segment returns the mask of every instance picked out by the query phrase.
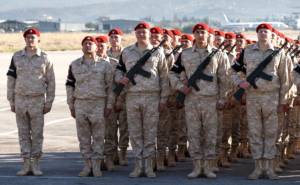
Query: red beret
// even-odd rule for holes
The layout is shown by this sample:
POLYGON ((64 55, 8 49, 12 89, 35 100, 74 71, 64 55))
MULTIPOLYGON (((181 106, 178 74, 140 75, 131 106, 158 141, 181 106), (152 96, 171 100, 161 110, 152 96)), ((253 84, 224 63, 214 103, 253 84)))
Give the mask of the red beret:
POLYGON ((282 38, 285 38, 285 35, 281 32, 279 32, 279 36, 282 38))
POLYGON ((199 23, 195 25, 194 26, 192 30, 193 34, 197 29, 204 30, 205 30, 209 32, 209 26, 207 24, 203 23, 199 23))
POLYGON ((267 23, 262 23, 258 25, 256 29, 256 33, 257 32, 261 29, 266 29, 272 31, 273 31, 272 25, 267 23))
POLYGON ((214 29, 210 27, 209 29, 209 33, 212 34, 214 34, 215 29, 214 29))
POLYGON ((85 37, 84 37, 81 43, 83 45, 84 42, 86 41, 90 41, 95 43, 96 45, 97 43, 97 42, 95 38, 91 36, 87 36, 85 37))
POLYGON ((225 34, 225 38, 228 39, 236 39, 236 34, 232 32, 228 32, 225 34))
POLYGON ((272 32, 276 34, 277 35, 279 35, 279 33, 277 29, 273 28, 272 27, 272 32))
POLYGON ((163 29, 163 34, 170 35, 168 36, 173 37, 174 36, 171 30, 165 29, 163 29))
POLYGON ((283 34, 279 31, 277 29, 277 35, 278 37, 282 37, 283 34))
POLYGON ((99 43, 107 43, 108 41, 108 37, 106 35, 102 35, 100 36, 99 36, 95 38, 98 44, 99 43))
POLYGON ((150 30, 150 33, 155 34, 161 34, 162 36, 163 32, 163 31, 160 27, 156 26, 154 28, 153 26, 150 30))
POLYGON ((192 42, 193 42, 194 38, 192 35, 188 34, 183 34, 181 37, 182 40, 188 40, 192 42))
POLYGON ((27 29, 23 34, 24 39, 26 36, 27 35, 29 34, 38 35, 36 36, 40 37, 40 31, 38 29, 34 28, 31 28, 27 29))
POLYGON ((224 32, 219 30, 215 30, 214 32, 215 36, 218 36, 225 37, 225 33, 224 32))
POLYGON ((182 34, 180 30, 178 29, 173 29, 171 30, 173 34, 173 35, 177 36, 181 36, 182 34))
POLYGON ((293 39, 289 37, 285 37, 285 40, 290 43, 293 43, 295 41, 293 39))
POLYGON ((246 39, 246 42, 248 45, 253 43, 252 42, 252 41, 248 39, 246 39))
POLYGON ((236 34, 236 39, 246 39, 246 37, 243 33, 240 33, 236 34))
POLYGON ((122 30, 118 28, 113 28, 115 29, 110 30, 108 34, 108 36, 111 36, 113 34, 119 35, 123 35, 123 34, 122 30))
POLYGON ((145 22, 141 22, 137 24, 134 30, 141 29, 149 29, 150 27, 151 26, 147 23, 145 22))

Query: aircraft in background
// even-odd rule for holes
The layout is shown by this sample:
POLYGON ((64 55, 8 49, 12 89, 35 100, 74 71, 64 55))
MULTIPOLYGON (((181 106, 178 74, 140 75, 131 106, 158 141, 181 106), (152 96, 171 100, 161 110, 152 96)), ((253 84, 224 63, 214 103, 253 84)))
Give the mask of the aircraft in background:
POLYGON ((269 21, 253 22, 230 22, 225 13, 224 15, 223 13, 226 23, 222 24, 222 28, 226 31, 233 31, 238 32, 250 30, 255 30, 256 27, 263 22, 271 24, 274 28, 281 29, 288 29, 289 27, 285 23, 276 21, 268 22, 269 21))

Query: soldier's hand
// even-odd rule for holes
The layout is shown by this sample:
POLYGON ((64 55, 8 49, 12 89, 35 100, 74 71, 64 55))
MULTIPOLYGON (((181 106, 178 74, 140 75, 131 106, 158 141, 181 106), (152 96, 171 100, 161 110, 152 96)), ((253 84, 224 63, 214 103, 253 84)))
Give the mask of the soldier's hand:
POLYGON ((15 113, 15 106, 13 105, 11 105, 11 111, 15 113))
POLYGON ((225 102, 220 100, 219 100, 216 105, 216 109, 219 110, 223 110, 225 107, 225 102))
POLYGON ((186 79, 182 80, 182 82, 186 87, 188 84, 188 80, 185 78, 186 79))
POLYGON ((114 110, 115 112, 119 112, 122 111, 123 108, 122 103, 121 104, 118 100, 114 105, 114 110))
POLYGON ((180 91, 186 95, 188 95, 192 90, 192 89, 186 86, 182 87, 179 91, 180 91))
POLYGON ((75 109, 70 109, 71 116, 74 118, 76 118, 75 109))
POLYGON ((128 86, 129 81, 130 80, 126 77, 124 77, 118 82, 126 86, 127 84, 128 86))
POLYGON ((167 104, 165 103, 159 103, 159 112, 163 112, 166 111, 167 107, 167 104))
POLYGON ((50 113, 51 107, 46 107, 46 105, 43 109, 43 114, 47 114, 49 111, 50 113))
POLYGON ((285 113, 289 111, 289 105, 287 104, 280 104, 278 107, 278 112, 285 112, 285 113))
POLYGON ((124 102, 123 98, 121 96, 117 96, 119 97, 116 97, 114 105, 114 107, 113 107, 115 112, 119 112, 123 110, 123 106, 124 102))
POLYGON ((173 100, 168 99, 166 104, 168 108, 173 107, 177 106, 176 105, 176 102, 172 101, 173 100))
POLYGON ((248 89, 250 85, 247 81, 244 81, 242 82, 238 85, 239 87, 244 89, 248 89))
POLYGON ((110 108, 105 108, 104 111, 104 117, 107 118, 111 115, 112 111, 112 109, 110 108))
POLYGON ((234 107, 232 106, 234 106, 232 101, 230 100, 229 100, 225 102, 224 105, 223 109, 230 109, 234 107))
POLYGON ((241 99, 241 105, 246 105, 246 94, 243 94, 242 98, 241 99))

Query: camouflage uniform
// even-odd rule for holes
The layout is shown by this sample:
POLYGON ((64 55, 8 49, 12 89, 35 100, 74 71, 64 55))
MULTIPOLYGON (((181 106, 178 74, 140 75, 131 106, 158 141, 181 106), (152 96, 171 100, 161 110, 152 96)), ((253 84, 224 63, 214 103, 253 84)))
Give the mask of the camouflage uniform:
POLYGON ((297 88, 295 83, 293 70, 295 65, 298 63, 294 59, 293 63, 290 63, 289 68, 289 72, 291 80, 291 86, 289 90, 289 102, 290 108, 287 113, 284 126, 283 131, 285 140, 282 140, 286 147, 286 157, 289 159, 294 159, 295 157, 296 146, 297 140, 297 116, 298 116, 296 104, 295 106, 294 103, 296 101, 297 95, 297 88))
MULTIPOLYGON (((238 131, 235 131, 235 137, 239 136, 239 141, 233 139, 233 143, 237 143, 240 142, 239 149, 239 156, 245 158, 249 158, 251 155, 249 149, 250 148, 248 140, 248 127, 246 115, 246 103, 245 98, 246 100, 246 93, 239 102, 234 101, 234 105, 238 108, 238 112, 234 113, 234 115, 239 114, 238 119, 239 119, 238 123, 239 123, 239 133, 238 135, 238 131)), ((237 90, 237 86, 236 81, 245 80, 245 73, 241 71, 236 72, 233 68, 232 75, 231 74, 233 86, 234 88, 232 92, 233 93, 237 90)), ((240 63, 243 59, 244 53, 244 48, 237 53, 237 55, 236 59, 232 65, 236 65, 240 63)), ((231 99, 235 98, 234 97, 233 98, 231 93, 231 99)))
POLYGON ((113 95, 111 91, 113 79, 113 68, 108 62, 98 57, 93 61, 87 61, 82 57, 70 63, 69 71, 66 85, 67 95, 67 100, 70 110, 75 110, 77 132, 81 154, 85 160, 92 159, 103 159, 105 125, 104 112, 105 106, 108 108, 112 108, 113 100, 113 95))
POLYGON ((27 57, 25 49, 15 53, 12 58, 8 73, 7 74, 8 78, 7 83, 7 98, 11 106, 15 106, 16 119, 18 130, 21 155, 24 158, 40 158, 42 154, 43 134, 44 119, 43 110, 45 108, 51 108, 55 95, 55 78, 52 64, 48 59, 47 54, 39 49, 36 52, 32 57, 27 57))
MULTIPOLYGON (((182 156, 182 152, 185 155, 189 155, 187 149, 187 128, 185 120, 185 113, 184 109, 178 109, 176 110, 177 120, 177 126, 175 126, 176 134, 176 140, 178 148, 177 157, 178 160, 184 160, 184 156, 182 156)), ((177 53, 174 54, 175 62, 181 54, 182 50, 181 48, 177 53)), ((176 98, 176 95, 174 95, 173 98, 173 102, 175 102, 174 98, 176 98)))
MULTIPOLYGON (((230 86, 229 99, 230 107, 228 107, 228 109, 223 110, 222 125, 222 142, 221 146, 222 150, 222 157, 226 158, 230 158, 232 161, 236 160, 237 153, 237 149, 239 142, 239 123, 241 114, 240 111, 240 104, 235 101, 232 97, 233 93, 236 89, 236 86, 232 83, 231 82, 230 86), (226 155, 228 155, 229 149, 231 154, 230 157, 226 155), (231 145, 228 143, 231 136, 231 145)), ((236 52, 232 51, 226 53, 229 59, 230 64, 233 65, 234 62, 236 58, 236 52)), ((228 81, 231 81, 230 75, 228 81)))
MULTIPOLYGON (((155 155, 155 142, 157 134, 157 128, 159 120, 159 113, 158 111, 159 103, 166 103, 168 94, 168 68, 162 48, 154 52, 142 68, 151 73, 151 77, 149 79, 139 75, 135 76, 136 85, 129 84, 126 95, 126 103, 128 126, 131 145, 133 149, 134 155, 137 161, 141 161, 142 159, 146 159, 146 162, 153 159, 155 155)), ((121 57, 120 64, 116 73, 116 81, 118 82, 123 76, 125 72, 131 69, 142 56, 144 52, 145 52, 153 48, 149 44, 146 50, 142 51, 134 44, 124 49, 121 57)))
MULTIPOLYGON (((129 142, 128 124, 127 123, 126 111, 125 94, 122 94, 124 95, 120 97, 123 103, 123 107, 121 111, 117 113, 113 111, 111 117, 114 121, 107 123, 106 131, 105 148, 105 152, 107 155, 118 152, 118 145, 122 152, 122 150, 127 150, 129 142), (118 137, 118 127, 119 129, 119 140, 118 137)), ((114 59, 119 60, 122 52, 123 48, 121 48, 120 52, 113 52, 110 48, 107 52, 107 53, 109 57, 114 59)))
MULTIPOLYGON (((297 117, 296 118, 296 124, 295 133, 297 141, 296 146, 296 153, 299 153, 300 149, 300 93, 297 88, 297 97, 295 99, 294 106, 296 110, 297 117)), ((293 81, 296 86, 299 86, 300 82, 299 73, 293 72, 293 81)), ((299 65, 299 56, 295 56, 293 62, 295 66, 299 65)))
MULTIPOLYGON (((168 146, 169 151, 169 155, 171 155, 173 160, 172 161, 168 160, 168 164, 169 166, 173 166, 175 162, 176 139, 176 127, 178 127, 177 122, 179 121, 175 118, 177 117, 176 111, 176 107, 174 103, 174 92, 170 92, 167 102, 167 107, 166 111, 162 112, 160 112, 159 116, 159 120, 157 138, 157 164, 158 170, 163 170, 158 168, 162 167, 163 169, 163 165, 166 155, 166 150, 168 146)), ((167 59, 168 70, 169 69, 170 69, 174 62, 174 57, 172 53, 167 59)), ((172 52, 172 49, 164 49, 164 52, 166 55, 172 52)))
MULTIPOLYGON (((246 90, 247 96, 246 103, 249 134, 249 140, 250 142, 252 155, 255 160, 256 167, 253 174, 257 175, 258 168, 264 169, 275 178, 273 170, 274 164, 273 162, 277 151, 275 143, 277 138, 277 133, 279 129, 277 110, 279 104, 287 104, 287 94, 290 87, 290 81, 288 71, 288 64, 290 59, 285 56, 284 52, 281 52, 273 58, 272 62, 270 62, 264 70, 265 73, 272 75, 273 79, 271 82, 260 78, 256 81, 257 89, 251 87, 246 90)), ((243 59, 244 63, 247 67, 247 75, 249 75, 266 56, 270 55, 275 49, 271 44, 268 49, 268 50, 264 52, 259 49, 258 44, 254 44, 246 47, 243 59)), ((252 174, 248 177, 251 178, 252 174)))
MULTIPOLYGON (((207 166, 208 162, 215 159, 216 151, 217 132, 218 124, 218 119, 216 107, 218 100, 224 101, 225 100, 228 72, 230 65, 227 56, 220 52, 218 52, 211 60, 209 64, 204 71, 205 74, 213 75, 213 82, 208 82, 200 79, 197 84, 200 89, 199 91, 192 90, 190 94, 186 96, 184 108, 185 108, 185 117, 187 125, 189 146, 189 152, 194 161, 194 165, 200 161, 204 161, 204 166, 200 166, 206 170, 211 170, 209 166, 207 166)), ((188 79, 195 71, 200 63, 213 49, 209 44, 206 49, 200 49, 195 46, 194 47, 183 50, 181 57, 175 64, 170 73, 170 78, 173 89, 180 90, 184 85, 180 79, 182 75, 188 79)))

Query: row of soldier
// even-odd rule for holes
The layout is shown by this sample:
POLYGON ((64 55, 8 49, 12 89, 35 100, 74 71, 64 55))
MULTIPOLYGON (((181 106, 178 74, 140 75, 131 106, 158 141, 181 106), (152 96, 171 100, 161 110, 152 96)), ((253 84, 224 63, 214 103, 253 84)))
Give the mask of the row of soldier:
MULTIPOLYGON (((219 167, 230 167, 230 162, 237 162, 238 157, 248 158, 252 156, 255 161, 255 168, 248 178, 257 179, 265 173, 270 179, 279 179, 275 172, 281 172, 287 159, 293 159, 299 144, 299 99, 297 102, 297 73, 293 70, 298 58, 298 44, 268 24, 261 24, 256 28, 258 42, 247 40, 244 34, 225 33, 219 30, 215 30, 203 23, 196 24, 193 28, 193 35, 183 34, 178 30, 169 30, 158 27, 150 27, 148 23, 142 22, 135 27, 136 43, 123 49, 121 42, 123 33, 119 28, 113 29, 106 35, 96 37, 88 36, 81 41, 83 56, 74 61, 70 64, 66 83, 67 101, 71 114, 75 118, 80 151, 84 160, 84 167, 78 176, 102 176, 101 168, 105 166, 109 171, 114 170, 114 164, 127 165, 127 151, 129 139, 134 153, 135 167, 128 177, 140 177, 143 173, 148 177, 156 177, 155 168, 159 171, 166 170, 166 166, 171 167, 176 165, 176 161, 184 161, 188 155, 193 159, 193 170, 187 178, 196 178, 203 174, 209 178, 215 178, 219 167), (277 51, 263 71, 272 77, 270 81, 258 76, 253 85, 247 78, 265 58, 277 51), (235 100, 234 93, 240 88, 245 89, 247 96, 243 95, 239 101, 235 100), (179 102, 178 94, 184 95, 183 101, 179 102), (192 84, 192 76, 200 76, 192 84), (120 86, 123 91, 116 91, 120 86)), ((26 48, 14 54, 8 71, 7 94, 12 110, 16 115, 21 153, 24 163, 23 167, 16 175, 26 175, 31 171, 36 175, 43 175, 38 163, 42 153, 44 114, 50 111, 55 94, 55 80, 53 67, 46 54, 39 47, 40 32, 36 29, 30 28, 24 32, 26 48)))

